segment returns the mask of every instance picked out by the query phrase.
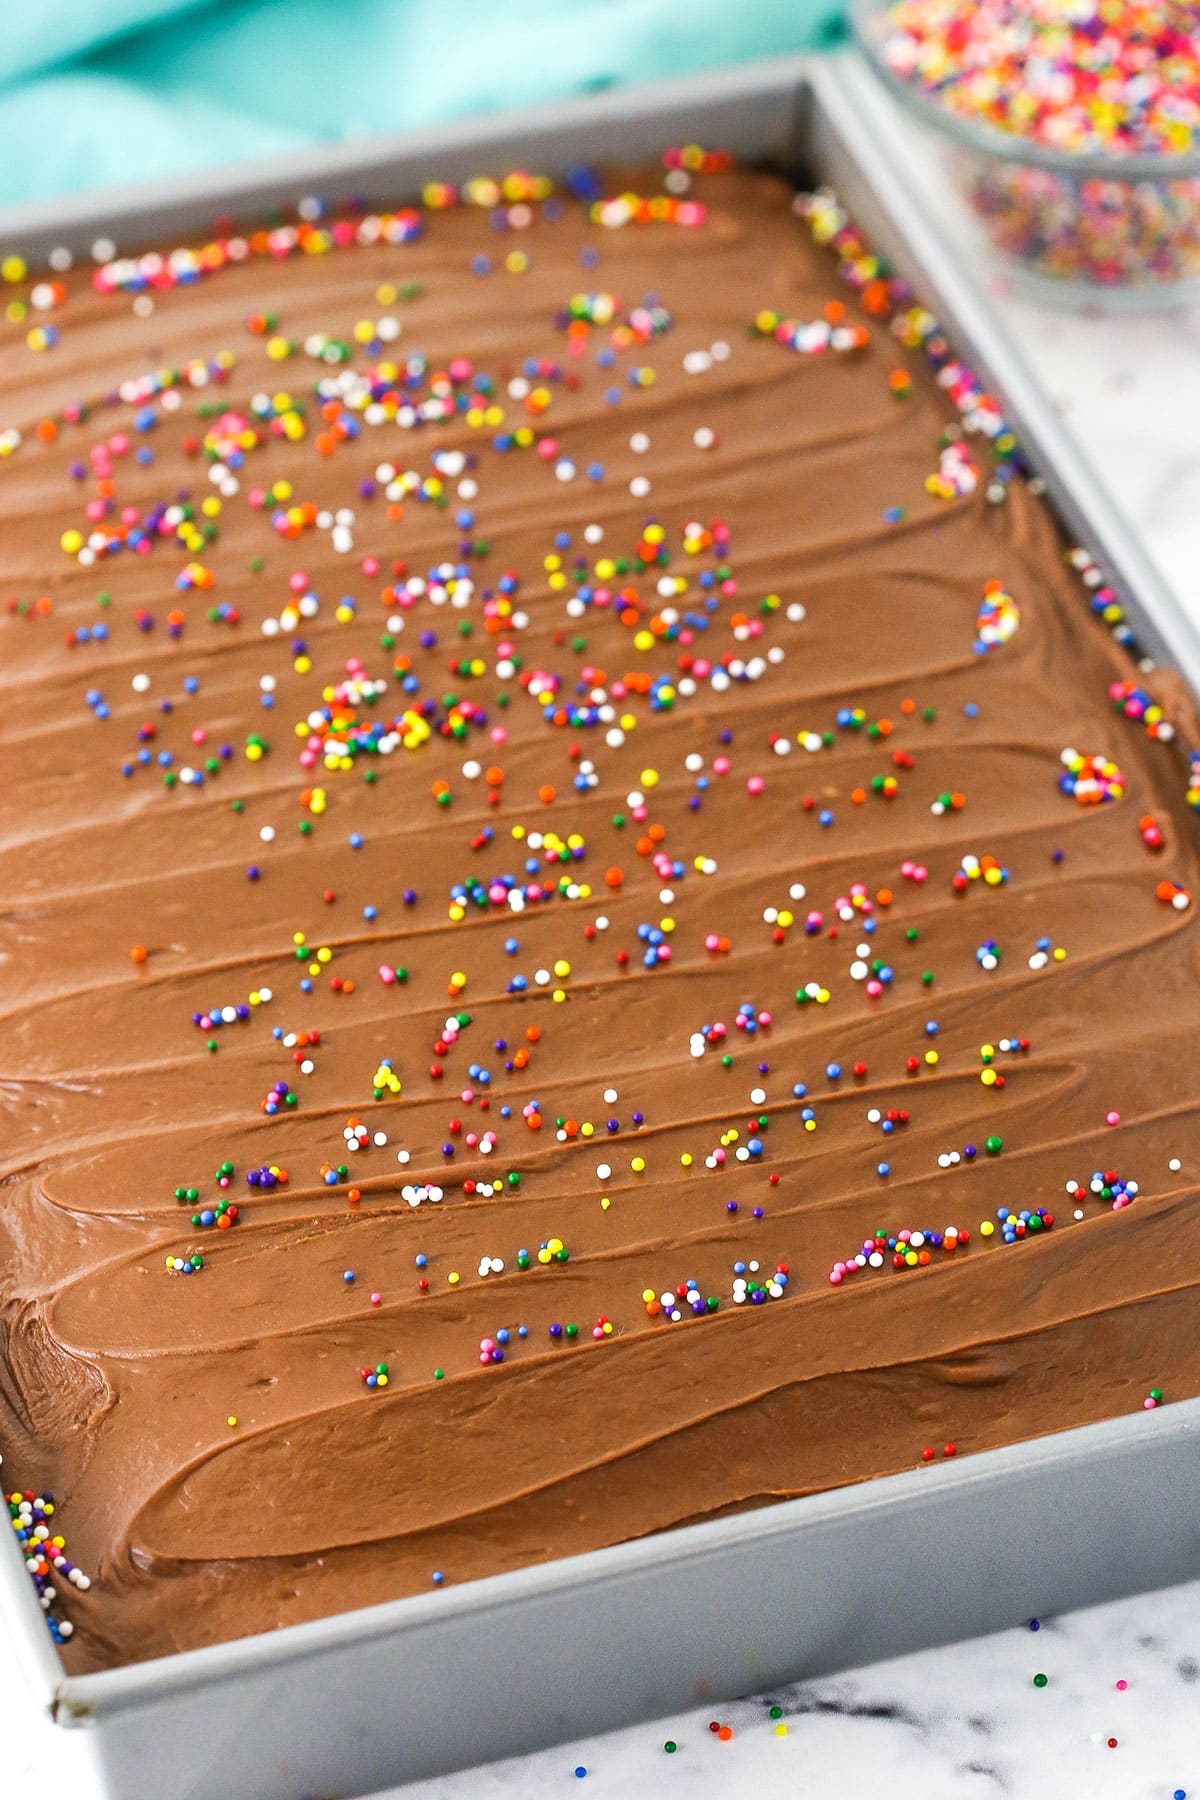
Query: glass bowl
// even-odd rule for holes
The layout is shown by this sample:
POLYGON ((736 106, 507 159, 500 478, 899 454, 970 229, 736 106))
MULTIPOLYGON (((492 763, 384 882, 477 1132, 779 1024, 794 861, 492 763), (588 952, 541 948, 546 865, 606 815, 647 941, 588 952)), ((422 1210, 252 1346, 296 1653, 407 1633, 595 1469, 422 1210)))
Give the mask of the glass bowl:
POLYGON ((891 31, 888 6, 877 0, 850 0, 854 35, 876 75, 907 111, 939 134, 948 152, 952 176, 995 247, 1044 293, 1056 289, 1062 297, 1084 298, 1104 295, 1140 303, 1152 298, 1175 303, 1191 297, 1187 284, 1200 284, 1200 151, 1129 154, 1059 150, 957 113, 892 67, 885 48, 891 31))

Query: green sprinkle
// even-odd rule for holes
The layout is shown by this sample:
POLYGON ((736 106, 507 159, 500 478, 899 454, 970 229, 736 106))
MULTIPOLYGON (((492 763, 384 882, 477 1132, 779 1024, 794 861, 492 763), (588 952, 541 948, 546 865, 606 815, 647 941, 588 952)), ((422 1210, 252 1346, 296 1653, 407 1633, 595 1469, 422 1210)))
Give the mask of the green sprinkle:
POLYGON ((1033 1680, 1034 1687, 1043 1688, 1048 1684, 1048 1678, 1045 1673, 1039 1672, 1034 1675, 1033 1680))

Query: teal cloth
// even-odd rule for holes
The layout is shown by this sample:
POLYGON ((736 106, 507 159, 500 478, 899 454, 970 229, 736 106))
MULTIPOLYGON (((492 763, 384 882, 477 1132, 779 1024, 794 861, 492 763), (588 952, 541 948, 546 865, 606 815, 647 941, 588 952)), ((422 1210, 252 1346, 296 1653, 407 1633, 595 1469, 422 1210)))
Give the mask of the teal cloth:
POLYGON ((12 0, 0 41, 0 206, 152 177, 167 177, 220 163, 430 123, 830 43, 841 33, 842 0, 106 0, 12 0))

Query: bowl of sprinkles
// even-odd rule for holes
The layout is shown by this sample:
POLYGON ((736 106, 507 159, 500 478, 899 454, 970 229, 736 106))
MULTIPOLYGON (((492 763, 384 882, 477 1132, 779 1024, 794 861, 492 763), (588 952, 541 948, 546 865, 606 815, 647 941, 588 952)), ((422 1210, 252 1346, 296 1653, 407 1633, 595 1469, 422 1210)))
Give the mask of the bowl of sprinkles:
POLYGON ((1140 301, 1154 294, 1176 300, 1182 284, 1200 280, 1200 0, 887 0, 854 0, 855 32, 874 69, 908 109, 935 126, 951 147, 953 174, 994 245, 1031 275, 1091 295, 1107 291, 1140 301))

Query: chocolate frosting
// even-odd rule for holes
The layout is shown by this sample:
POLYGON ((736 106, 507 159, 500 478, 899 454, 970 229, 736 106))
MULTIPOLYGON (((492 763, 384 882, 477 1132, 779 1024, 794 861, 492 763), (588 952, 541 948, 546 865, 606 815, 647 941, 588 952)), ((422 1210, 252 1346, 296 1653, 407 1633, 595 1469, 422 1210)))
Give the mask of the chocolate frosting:
MULTIPOLYGON (((696 180, 706 219, 602 225, 575 199, 501 233, 475 205, 429 212, 416 241, 247 260, 153 294, 153 311, 69 273, 57 347, 35 356, 16 327, 0 350, 0 392, 24 442, 0 473, 1 592, 30 607, 0 616, 3 793, 0 1219, 0 1439, 8 1488, 53 1489, 72 1554, 94 1585, 63 1600, 72 1669, 104 1668, 507 1570, 735 1511, 1090 1422, 1195 1392, 1193 1039, 1198 989, 1194 914, 1156 899, 1159 882, 1197 883, 1182 757, 1113 708, 1110 685, 1142 678, 1096 616, 1046 504, 1018 477, 996 498, 985 440, 966 439, 978 485, 947 499, 926 486, 960 417, 924 362, 855 298, 773 177, 723 172, 696 180), (84 567, 59 539, 94 529, 95 449, 119 433, 103 530, 187 492, 211 538, 191 552, 171 534, 84 567), (285 391, 305 407, 305 437, 271 433, 215 486, 198 443, 225 413, 285 391), (391 360, 414 405, 491 380, 449 418, 377 419, 338 384, 391 360), (355 679, 380 685, 345 706, 377 742, 340 767, 301 761, 327 695, 355 679), (820 332, 831 300, 870 341, 808 355, 750 325, 765 308, 820 332), (122 381, 230 351, 219 385, 115 405, 122 381), (1092 806, 1061 790, 1063 748, 1118 764, 1121 792, 1092 806), (981 653, 976 619, 993 581, 1020 609, 1016 635, 981 653), (1002 1209, 1050 1212, 1011 1243, 979 1230, 1002 1209), (355 514, 281 536, 271 516, 302 505, 355 514), (430 700, 429 739, 409 750, 389 726, 430 700), (84 396, 94 409, 44 442, 33 428, 84 396), (310 592, 320 604, 269 636, 260 627, 310 592), (878 1234, 882 1265, 829 1276, 878 1234), (190 1223, 225 1199, 240 1209, 232 1229, 190 1223), (400 336, 361 343, 353 327, 390 316, 400 336), (302 346, 321 332, 349 347, 316 360, 302 346), (517 912, 502 877, 542 890, 517 912), (274 1164, 289 1178, 269 1189, 245 1175, 274 1164), (176 587, 190 563, 213 584, 176 587), (272 332, 301 347, 274 362, 272 332), (538 444, 496 448, 521 426, 538 444)), ((662 170, 608 186, 662 193, 662 170)))

